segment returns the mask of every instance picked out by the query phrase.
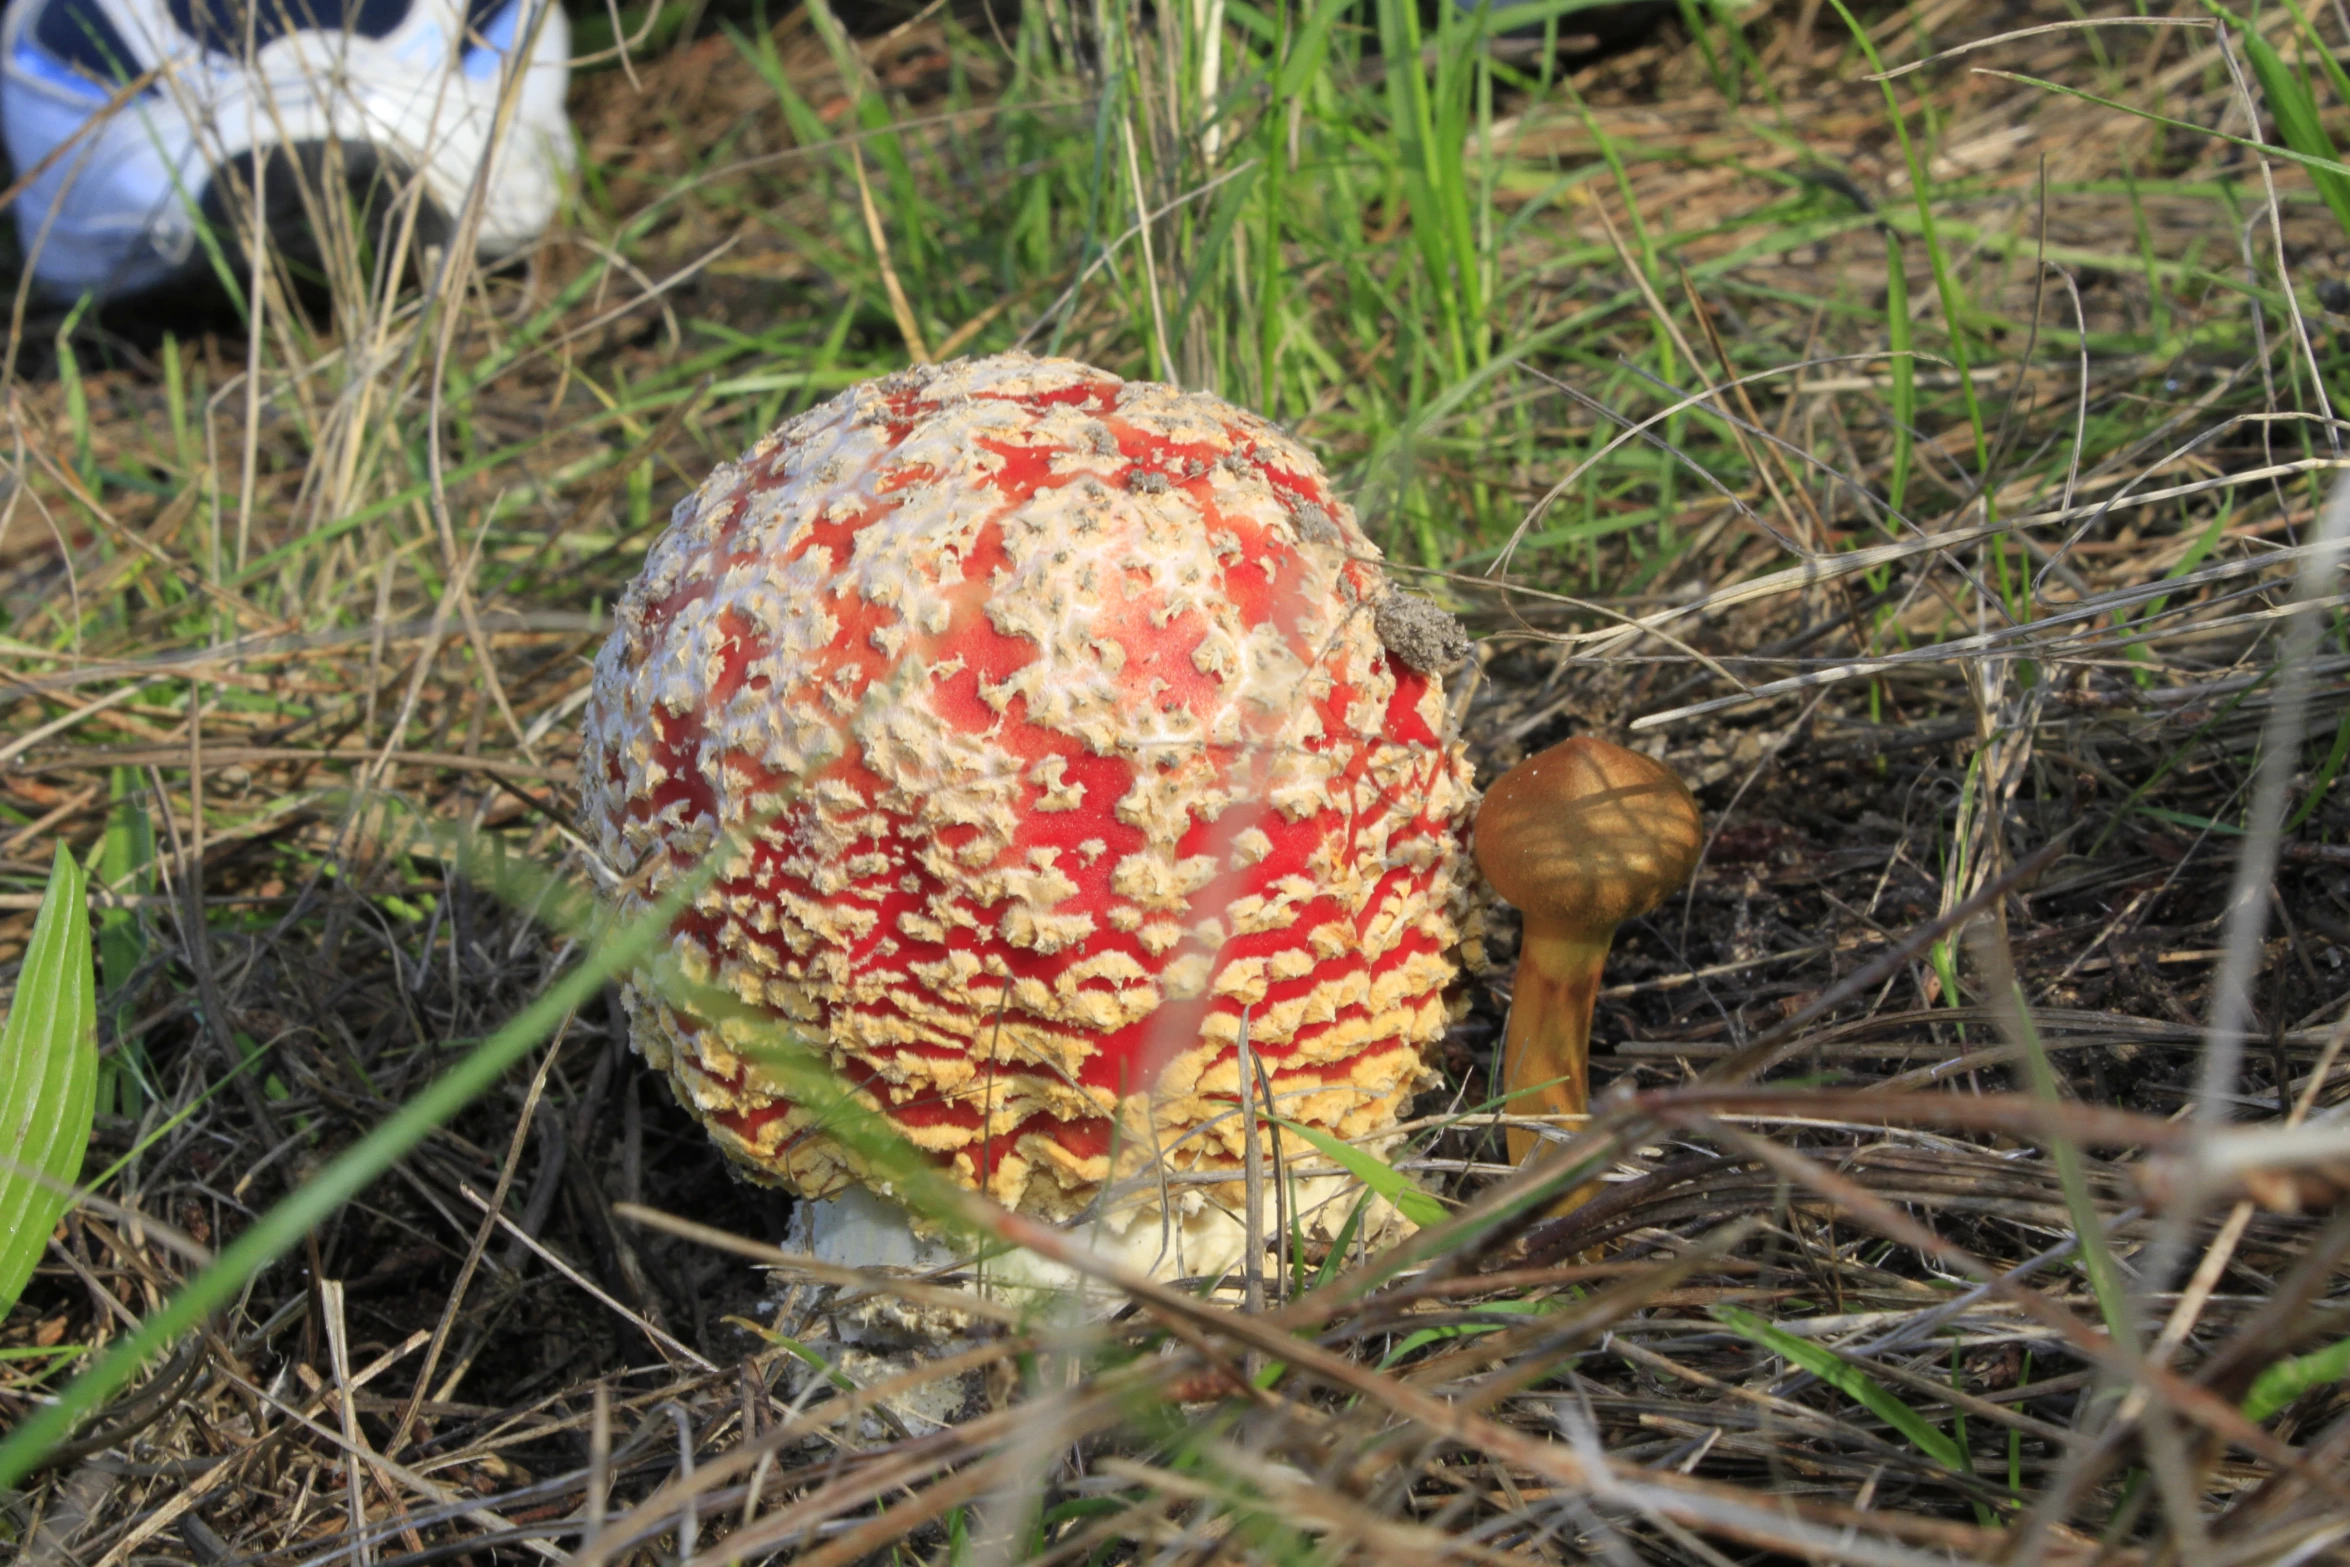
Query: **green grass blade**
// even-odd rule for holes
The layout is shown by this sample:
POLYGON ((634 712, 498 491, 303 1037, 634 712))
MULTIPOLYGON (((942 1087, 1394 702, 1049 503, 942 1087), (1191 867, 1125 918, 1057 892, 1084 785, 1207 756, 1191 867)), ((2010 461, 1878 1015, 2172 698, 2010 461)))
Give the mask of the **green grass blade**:
POLYGON ((93 1122, 97 1066, 95 1039, 95 992, 85 878, 60 843, 5 1024, 0 1026, 0 1128, 5 1130, 8 1163, 0 1168, 0 1314, 13 1307, 35 1267, 79 1177, 93 1122))
MULTIPOLYGON (((2134 1349, 2139 1341, 2127 1287, 2111 1247, 2077 1143, 2070 1136, 2050 1135, 2046 1142, 2078 1237, 2081 1261, 2109 1334, 2116 1343, 2134 1349)), ((1977 953, 2003 1027, 2017 1047, 2027 1084, 2034 1097, 2055 1109, 2066 1104, 2044 1042, 2031 1015, 2028 1000, 2014 974, 2005 946, 1983 926, 1977 953)))
MULTIPOLYGON (((144 931, 135 909, 118 904, 102 909, 95 918, 98 965, 110 1011, 109 1035, 114 1047, 101 1069, 103 1099, 111 1113, 137 1115, 149 1089, 143 1051, 128 1035, 135 1009, 129 988, 148 952, 144 931)), ((110 891, 142 895, 151 891, 156 848, 152 826, 145 810, 138 778, 134 770, 117 767, 110 774, 110 807, 95 869, 100 885, 110 891)))
POLYGON ((2350 1337, 2322 1349, 2278 1362, 2259 1374, 2241 1407, 2246 1418, 2256 1421, 2265 1420, 2305 1393, 2335 1382, 2350 1380, 2350 1337))
MULTIPOLYGON (((1961 395, 1971 427, 1978 469, 1989 463, 1988 439, 1984 417, 1971 375, 1965 328, 1964 301, 1937 232, 1932 205, 1932 187, 1927 163, 1917 150, 1890 81, 1880 80, 1879 85, 1907 166, 1922 237, 1942 304, 1961 395)), ((1885 68, 1866 29, 1862 27, 1842 0, 1830 0, 1868 60, 1872 71, 1882 76, 1885 68)))
POLYGON ((2288 835, 2298 832, 2313 812, 2325 802, 2350 756, 2350 709, 2346 709, 2338 724, 2327 754, 2310 778, 2305 797, 2284 829, 2288 835))
POLYGON ((1270 1115, 1267 1119, 1300 1137, 1355 1176, 1415 1224, 1425 1229, 1448 1220, 1450 1214, 1440 1201, 1411 1182, 1408 1177, 1366 1151, 1350 1145, 1319 1129, 1270 1115))
POLYGON ((2190 133, 2303 166, 2314 174, 2324 171, 2350 177, 2350 165, 2336 157, 2302 152, 2293 148, 2238 136, 2025 73, 1980 68, 1985 75, 1998 77, 2136 117, 2166 128, 2190 133))
MULTIPOLYGON (((1379 1363, 1382 1370, 1393 1367, 1418 1349, 1444 1340, 1485 1335, 1502 1330, 1508 1324, 1496 1323, 1462 1323, 1419 1329, 1409 1334, 1385 1354, 1379 1363)), ((1479 1304, 1477 1311, 1519 1316, 1539 1315, 1552 1308, 1553 1303, 1546 1299, 1500 1299, 1479 1304)))
POLYGON ((1319 0, 1297 24, 1297 32, 1288 57, 1282 62, 1275 88, 1275 100, 1282 105, 1302 94, 1321 74, 1330 45, 1333 26, 1349 6, 1351 0, 1319 0))
MULTIPOLYGON (((2282 140, 2293 150, 2329 161, 2339 161, 2339 152, 2320 121, 2318 107, 2306 83, 2263 37, 2247 29, 2238 36, 2282 140)), ((2350 178, 2325 168, 2312 167, 2309 172, 2315 186, 2346 235, 2350 237, 2350 178)))
POLYGON ((1793 1335, 1736 1306, 1718 1305, 1710 1308, 1715 1319, 1734 1332, 1808 1372, 1869 1409, 1943 1466, 1961 1474, 1969 1472, 1966 1458, 1959 1445, 1856 1365, 1827 1347, 1793 1335))
POLYGON ((1885 232, 1887 297, 1886 310, 1890 358, 1893 455, 1886 502, 1893 515, 1903 514, 1907 506, 1907 490, 1913 463, 1916 426, 1916 362, 1903 248, 1897 234, 1888 227, 1885 232))

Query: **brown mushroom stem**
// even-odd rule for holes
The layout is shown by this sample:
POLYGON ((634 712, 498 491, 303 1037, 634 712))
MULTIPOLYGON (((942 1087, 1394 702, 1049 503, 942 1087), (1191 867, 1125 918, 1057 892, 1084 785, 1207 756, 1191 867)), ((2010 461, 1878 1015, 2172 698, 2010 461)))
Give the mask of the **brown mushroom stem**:
MULTIPOLYGON (((1588 1057, 1593 1010, 1613 927, 1594 938, 1587 932, 1537 931, 1530 920, 1524 933, 1504 1048, 1503 1080, 1508 1097, 1506 1113, 1519 1116, 1579 1115, 1588 1111, 1588 1057)), ((1522 1164, 1543 1139, 1532 1128, 1508 1127, 1507 1144, 1512 1164, 1522 1164)))

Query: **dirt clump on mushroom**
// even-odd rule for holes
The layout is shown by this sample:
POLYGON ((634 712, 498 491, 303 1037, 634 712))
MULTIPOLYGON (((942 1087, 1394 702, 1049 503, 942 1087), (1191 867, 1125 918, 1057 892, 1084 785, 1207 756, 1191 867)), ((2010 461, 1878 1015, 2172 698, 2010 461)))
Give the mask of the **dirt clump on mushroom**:
POLYGON ((1457 670, 1469 657, 1473 646, 1466 630, 1459 620, 1428 599, 1397 591, 1380 600, 1374 609, 1373 626, 1383 646, 1410 668, 1426 675, 1443 676, 1457 670))

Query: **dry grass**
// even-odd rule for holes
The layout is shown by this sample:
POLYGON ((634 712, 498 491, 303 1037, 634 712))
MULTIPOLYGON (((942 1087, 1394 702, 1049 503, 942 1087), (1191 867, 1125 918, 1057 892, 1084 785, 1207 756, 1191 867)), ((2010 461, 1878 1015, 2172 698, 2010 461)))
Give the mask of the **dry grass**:
MULTIPOLYGON (((1666 28, 1553 84, 1502 82, 1482 138, 1497 342, 1426 387, 1403 187, 1362 180, 1358 236, 1293 246, 1282 308, 1324 335, 1281 345, 1279 411, 1351 479, 1377 532, 1459 604, 1483 640, 1463 727, 1485 776, 1577 730, 1654 748, 1698 788, 1713 838, 1689 893, 1620 938, 1596 1028, 1599 1113, 1569 1143, 1599 1193, 1563 1220, 1501 1164, 1487 1078, 1509 988, 1507 911, 1402 1164, 1461 1216, 1389 1256, 1284 1259, 1267 1313, 1130 1279, 1109 1320, 977 1321, 943 1360, 857 1358, 836 1338, 859 1293, 776 1257, 785 1203, 734 1181, 693 1123, 645 1080, 601 1002, 316 1229, 9 1497, 0 1518, 29 1561, 408 1564, 432 1561, 1675 1561, 2243 1563, 2350 1559, 2350 1403, 2327 1383, 2247 1420, 2242 1401, 2279 1358, 2350 1337, 2342 1124, 2350 1011, 2350 671, 2336 575, 2285 614, 2341 459, 2315 389, 2350 363, 2324 301, 2350 243, 2293 165, 1969 67, 2026 73, 2239 135, 2254 131, 2216 32, 2193 26, 2038 33, 1899 79, 1937 227, 1923 233, 1902 147, 1831 6, 1785 0, 1742 30, 1666 28), (1951 372, 1935 253, 1962 293, 1972 404, 1951 372), (1726 372, 1745 390, 1666 410, 1726 372)), ((778 415, 926 344, 1002 348, 1030 329, 1128 373, 1164 352, 1253 402, 1259 351, 1244 311, 1154 345, 1131 256, 1087 277, 1077 249, 978 243, 1092 154, 1094 82, 931 15, 860 45, 862 86, 799 11, 750 48, 712 32, 577 85, 589 194, 525 264, 354 325, 271 303, 259 345, 27 317, 8 405, 0 957, 21 954, 50 842, 132 848, 97 908, 109 1079, 84 1203, 0 1336, 0 1418, 20 1420, 226 1243, 544 990, 575 954, 566 936, 406 824, 446 823, 528 865, 567 863, 576 714, 609 603, 678 495, 778 415), (864 125, 914 301, 890 310, 830 133, 864 125)), ((2064 4, 1934 2, 1870 19, 1888 65, 2072 14, 2064 4)), ((1177 212, 1159 233, 1166 266, 1213 244, 1177 212)), ((1171 197, 1204 171, 1159 149, 1150 175, 1171 197)))

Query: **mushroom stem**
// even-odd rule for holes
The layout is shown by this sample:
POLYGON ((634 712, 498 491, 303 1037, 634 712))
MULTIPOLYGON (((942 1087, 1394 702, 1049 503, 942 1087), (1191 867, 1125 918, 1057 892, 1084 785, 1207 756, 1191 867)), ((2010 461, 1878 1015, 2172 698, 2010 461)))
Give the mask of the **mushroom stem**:
MULTIPOLYGON (((1508 1114, 1522 1116, 1579 1115, 1588 1110, 1588 1055, 1593 1012, 1612 927, 1595 937, 1585 932, 1536 930, 1530 920, 1524 935, 1504 1046, 1503 1082, 1508 1114)), ((1521 1165, 1544 1139, 1532 1129, 1511 1126, 1506 1135, 1511 1163, 1521 1165)))

